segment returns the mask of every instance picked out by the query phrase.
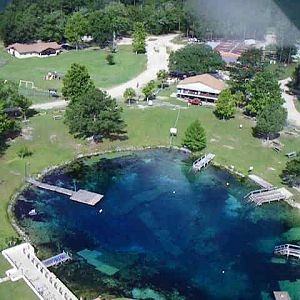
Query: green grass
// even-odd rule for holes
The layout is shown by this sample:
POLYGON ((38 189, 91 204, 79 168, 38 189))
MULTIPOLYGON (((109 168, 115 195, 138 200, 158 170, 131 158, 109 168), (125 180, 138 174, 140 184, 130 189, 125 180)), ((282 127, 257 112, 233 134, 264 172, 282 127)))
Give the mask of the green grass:
POLYGON ((31 300, 36 300, 38 299, 36 295, 33 292, 22 279, 21 281, 13 282, 7 282, 0 284, 0 299, 3 300, 31 300))
POLYGON ((277 75, 276 76, 278 80, 282 80, 292 76, 293 73, 297 65, 296 63, 292 63, 292 64, 286 66, 283 64, 276 64, 268 65, 266 69, 273 73, 277 75))
MULTIPOLYGON (((73 158, 77 154, 108 150, 114 150, 118 148, 169 145, 169 129, 174 126, 178 110, 151 107, 144 109, 130 108, 124 107, 124 117, 127 122, 128 140, 106 141, 100 144, 92 146, 81 140, 76 140, 68 134, 68 131, 62 120, 54 121, 52 116, 62 112, 54 111, 49 112, 45 115, 38 115, 30 119, 28 126, 32 128, 31 140, 27 141, 20 137, 13 142, 0 159, 0 247, 3 247, 7 237, 16 235, 10 224, 7 214, 7 207, 13 193, 17 191, 23 184, 25 163, 29 163, 28 167, 29 173, 35 175, 48 166, 60 164, 73 158), (17 152, 24 143, 33 152, 32 156, 23 160, 18 157, 17 152)), ((287 136, 280 139, 284 145, 282 153, 277 153, 273 150, 262 145, 262 141, 253 137, 251 133, 254 124, 239 114, 235 118, 228 121, 219 121, 214 115, 211 108, 201 107, 190 107, 186 109, 181 109, 177 126, 179 135, 174 139, 174 145, 180 146, 187 126, 195 119, 199 119, 206 130, 208 145, 206 150, 216 154, 215 162, 228 166, 233 165, 236 170, 246 174, 249 167, 254 166, 254 173, 261 176, 276 185, 280 185, 279 175, 285 166, 287 159, 283 153, 300 149, 300 139, 287 136), (241 123, 243 128, 238 128, 241 123)), ((29 292, 21 281, 15 284, 7 283, 0 285, 0 299, 18 299, 21 293, 24 300, 32 300, 32 295, 25 296, 29 292)), ((0 277, 6 267, 0 260, 0 277)))
POLYGON ((116 64, 111 66, 107 64, 105 58, 108 52, 105 50, 87 50, 64 52, 58 56, 45 58, 37 58, 17 59, 6 53, 2 47, 0 47, 0 61, 5 61, 4 65, 0 65, 0 77, 4 79, 16 81, 22 80, 33 81, 36 87, 44 90, 50 88, 60 89, 62 85, 61 80, 55 80, 47 81, 42 78, 49 72, 56 71, 65 74, 72 63, 79 63, 86 66, 97 87, 104 88, 110 87, 127 81, 139 74, 146 68, 146 55, 137 55, 132 52, 131 46, 120 46, 115 56, 115 60, 116 64))

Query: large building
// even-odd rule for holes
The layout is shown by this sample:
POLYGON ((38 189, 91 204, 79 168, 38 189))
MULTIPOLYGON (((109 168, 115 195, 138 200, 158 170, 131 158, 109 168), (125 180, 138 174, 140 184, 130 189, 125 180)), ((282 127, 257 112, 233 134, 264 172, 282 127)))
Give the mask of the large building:
POLYGON ((11 45, 9 45, 6 49, 10 54, 18 58, 40 57, 43 57, 54 56, 60 53, 62 49, 60 45, 55 42, 37 42, 39 43, 27 44, 15 43, 11 45))
POLYGON ((196 75, 198 76, 189 77, 179 82, 176 93, 177 98, 184 99, 198 99, 202 101, 208 102, 212 102, 214 103, 217 99, 221 91, 225 89, 225 82, 209 74, 196 75))

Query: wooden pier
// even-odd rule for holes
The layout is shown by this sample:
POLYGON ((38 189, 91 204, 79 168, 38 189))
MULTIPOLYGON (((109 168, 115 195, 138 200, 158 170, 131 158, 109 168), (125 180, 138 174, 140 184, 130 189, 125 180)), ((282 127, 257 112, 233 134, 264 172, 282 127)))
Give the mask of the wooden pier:
POLYGON ((43 183, 32 178, 27 178, 26 181, 31 184, 37 187, 42 189, 59 193, 65 195, 69 196, 70 199, 76 202, 82 203, 84 204, 93 206, 97 204, 104 196, 100 194, 83 190, 74 191, 72 190, 57 186, 51 185, 44 183, 43 183))
POLYGON ((291 244, 284 244, 282 245, 276 246, 274 250, 274 254, 280 256, 286 256, 287 258, 291 256, 296 258, 299 259, 300 259, 300 246, 291 244))
POLYGON ((203 168, 205 167, 214 159, 215 155, 210 153, 208 154, 206 154, 195 161, 193 163, 193 170, 195 171, 199 171, 203 168))
POLYGON ((274 188, 276 187, 269 189, 262 189, 253 191, 249 193, 244 197, 249 199, 247 201, 255 203, 256 206, 259 206, 265 203, 270 203, 276 201, 285 200, 289 199, 293 196, 289 191, 284 188, 274 188))

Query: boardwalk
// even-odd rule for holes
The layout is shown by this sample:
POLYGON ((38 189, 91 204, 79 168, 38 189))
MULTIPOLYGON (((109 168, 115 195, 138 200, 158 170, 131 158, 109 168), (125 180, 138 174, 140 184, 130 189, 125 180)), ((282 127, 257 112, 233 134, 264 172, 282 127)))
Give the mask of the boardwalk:
POLYGON ((280 256, 286 256, 287 258, 291 256, 296 258, 300 259, 300 246, 291 244, 284 244, 282 245, 276 246, 274 250, 274 254, 280 256))
POLYGON ((41 300, 79 300, 53 273, 48 270, 35 254, 34 249, 29 243, 24 243, 2 251, 3 255, 13 267, 13 269, 6 271, 6 275, 13 281, 24 279, 27 284, 41 300))
POLYGON ((199 171, 206 166, 214 159, 215 155, 210 153, 201 157, 195 161, 194 160, 193 166, 193 170, 198 171, 199 171))
POLYGON ((27 178, 26 181, 31 184, 39 188, 59 193, 65 195, 69 196, 70 199, 77 202, 93 206, 97 204, 104 196, 100 194, 83 190, 74 191, 69 189, 64 188, 57 186, 51 185, 44 183, 43 183, 32 178, 27 178))
POLYGON ((68 253, 64 252, 63 252, 59 254, 42 261, 43 264, 48 268, 62 263, 71 259, 71 258, 68 253))
POLYGON ((273 185, 260 177, 256 175, 252 174, 251 173, 248 177, 257 184, 261 187, 265 189, 269 189, 273 188, 273 185))

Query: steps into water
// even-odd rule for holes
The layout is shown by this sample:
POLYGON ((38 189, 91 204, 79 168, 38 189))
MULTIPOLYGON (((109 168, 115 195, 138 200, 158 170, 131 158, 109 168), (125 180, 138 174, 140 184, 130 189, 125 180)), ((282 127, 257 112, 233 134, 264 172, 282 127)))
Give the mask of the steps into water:
POLYGON ((300 246, 291 244, 284 244, 282 245, 276 246, 274 249, 274 254, 280 256, 293 257, 300 259, 300 246))
POLYGON ((252 202, 257 206, 259 206, 265 203, 270 203, 276 201, 285 200, 289 199, 293 196, 289 191, 284 188, 278 188, 272 187, 274 188, 267 189, 263 189, 255 190, 247 194, 244 198, 248 198, 248 202, 252 202))
POLYGON ((210 153, 208 154, 206 154, 195 161, 193 163, 193 170, 195 171, 199 171, 203 168, 205 167, 214 159, 215 155, 210 153))
POLYGON ((69 196, 70 199, 77 202, 84 204, 93 206, 97 204, 104 196, 100 194, 83 190, 74 191, 72 190, 57 186, 44 183, 43 183, 32 178, 26 178, 26 181, 31 184, 39 188, 59 193, 65 195, 69 196))
POLYGON ((71 259, 70 255, 66 252, 63 251, 63 252, 47 259, 42 261, 43 264, 48 268, 65 262, 71 259))

